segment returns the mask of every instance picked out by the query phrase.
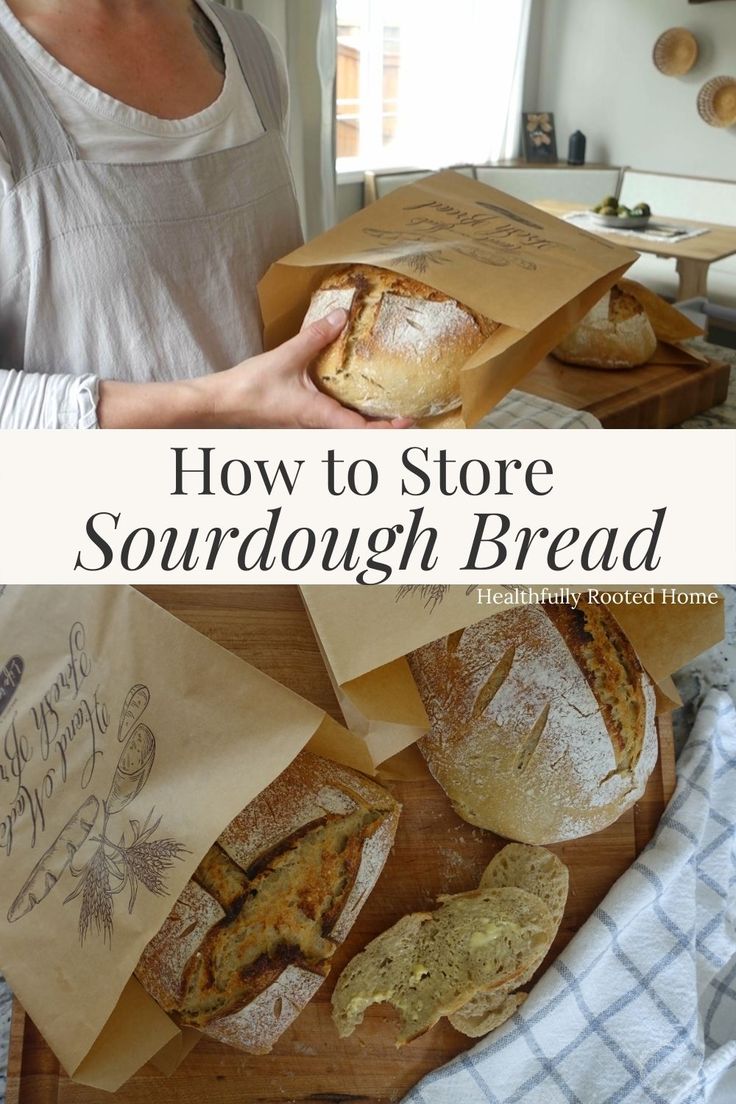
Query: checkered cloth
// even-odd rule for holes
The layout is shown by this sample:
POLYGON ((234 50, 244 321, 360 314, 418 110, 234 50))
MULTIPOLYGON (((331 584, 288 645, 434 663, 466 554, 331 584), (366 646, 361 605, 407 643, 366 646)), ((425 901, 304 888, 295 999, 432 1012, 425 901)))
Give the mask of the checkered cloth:
POLYGON ((735 1104, 736 1096, 736 712, 732 698, 719 691, 709 691, 678 764, 678 785, 655 837, 534 989, 519 1013, 471 1051, 424 1079, 403 1104, 735 1104))
POLYGON ((536 428, 602 428, 599 420, 594 416, 584 411, 575 410, 564 405, 513 389, 499 403, 474 429, 536 428))

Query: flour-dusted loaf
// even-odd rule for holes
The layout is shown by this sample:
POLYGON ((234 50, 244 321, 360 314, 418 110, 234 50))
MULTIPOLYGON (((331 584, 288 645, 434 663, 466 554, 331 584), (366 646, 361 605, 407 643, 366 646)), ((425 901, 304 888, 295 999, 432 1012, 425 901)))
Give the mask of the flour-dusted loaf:
POLYGON ((346 936, 378 878, 393 843, 400 807, 385 789, 357 772, 304 752, 232 821, 203 859, 163 926, 143 952, 135 974, 147 990, 176 1021, 251 1053, 267 1053, 316 992, 330 970, 330 957, 346 936))
POLYGON ((467 821, 513 840, 541 844, 579 837, 600 830, 614 821, 641 796, 657 757, 654 689, 628 640, 607 608, 581 599, 577 608, 563 602, 515 607, 416 650, 407 657, 431 723, 430 733, 417 743, 435 777, 448 794, 457 813, 467 821))
POLYGON ((453 1027, 472 1038, 481 1037, 500 1026, 517 1011, 528 995, 517 990, 528 982, 541 964, 549 949, 563 917, 569 889, 569 875, 567 867, 556 855, 544 848, 520 843, 509 843, 494 856, 483 874, 480 889, 516 886, 538 896, 549 909, 552 920, 548 943, 539 947, 538 957, 530 960, 525 971, 505 987, 479 992, 462 1007, 448 1017, 453 1027))
POLYGON ((506 887, 480 890, 444 898, 433 912, 408 914, 374 940, 346 966, 338 980, 332 999, 333 1017, 340 1035, 349 1036, 362 1021, 365 1011, 373 1004, 389 1002, 399 1014, 400 1028, 396 1045, 401 1046, 429 1030, 438 1020, 464 1006, 479 990, 503 992, 505 1000, 511 983, 527 973, 530 963, 539 961, 556 930, 550 912, 540 897, 519 888, 506 887))
POLYGON ((373 266, 356 264, 340 267, 325 278, 313 296, 305 320, 305 325, 340 307, 348 311, 349 321, 341 336, 317 357, 311 370, 317 384, 325 392, 367 416, 379 418, 407 417, 417 419, 440 415, 461 405, 459 375, 462 367, 498 326, 450 297, 409 277, 373 266))
POLYGON ((599 301, 577 326, 553 351, 555 357, 570 364, 601 369, 623 369, 641 366, 651 359, 657 347, 657 337, 644 307, 635 295, 615 284, 612 289, 599 301))

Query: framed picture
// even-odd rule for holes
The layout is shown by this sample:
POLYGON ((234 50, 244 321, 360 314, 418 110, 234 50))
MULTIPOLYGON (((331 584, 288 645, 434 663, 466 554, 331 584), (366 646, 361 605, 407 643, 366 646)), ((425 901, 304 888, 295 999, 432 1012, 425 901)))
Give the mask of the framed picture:
POLYGON ((523 112, 522 119, 523 152, 525 160, 531 162, 557 162, 556 142, 553 112, 523 112))

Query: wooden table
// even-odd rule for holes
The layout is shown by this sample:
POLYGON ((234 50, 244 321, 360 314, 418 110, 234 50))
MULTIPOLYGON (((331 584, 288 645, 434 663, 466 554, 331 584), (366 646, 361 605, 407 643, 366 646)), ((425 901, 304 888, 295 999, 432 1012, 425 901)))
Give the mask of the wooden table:
MULTIPOLYGON (((428 774, 424 778, 391 786, 404 807, 395 846, 376 887, 345 944, 336 952, 331 976, 269 1055, 252 1057, 205 1038, 172 1077, 165 1078, 151 1065, 145 1066, 113 1099, 119 1104, 277 1104, 313 1101, 349 1101, 353 1104, 389 1104, 400 1099, 423 1075, 473 1045, 443 1020, 433 1030, 399 1051, 393 1046, 394 1026, 388 1005, 371 1008, 361 1029, 348 1039, 339 1040, 331 1023, 329 997, 334 981, 351 956, 404 913, 428 908, 440 892, 460 892, 474 886, 501 840, 458 819, 443 792, 428 774)), ((295 586, 149 586, 141 590, 180 619, 340 718, 339 708, 295 586)), ((660 757, 642 800, 606 831, 552 848, 569 865, 571 880, 569 902, 550 959, 559 953, 650 839, 676 783, 671 725, 667 717, 660 723, 660 757)), ((11 1036, 7 1104, 102 1104, 106 1095, 69 1081, 32 1022, 16 1002, 11 1036)))
MULTIPOLYGON (((600 235, 606 239, 639 252, 652 254, 664 259, 675 259, 679 278, 678 301, 699 297, 707 297, 707 287, 708 271, 710 264, 736 254, 736 227, 667 217, 663 216, 662 221, 667 224, 692 229, 706 229, 708 233, 682 241, 660 242, 616 233, 601 229, 600 235)), ((561 218, 568 214, 581 209, 580 204, 554 200, 540 200, 535 205, 547 212, 561 218)))

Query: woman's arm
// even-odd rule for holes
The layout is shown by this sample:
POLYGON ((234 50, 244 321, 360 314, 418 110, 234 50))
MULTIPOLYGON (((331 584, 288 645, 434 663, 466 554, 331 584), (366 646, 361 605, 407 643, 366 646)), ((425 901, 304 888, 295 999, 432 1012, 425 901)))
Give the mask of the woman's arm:
POLYGON ((340 310, 306 328, 299 335, 270 352, 249 359, 231 369, 200 378, 169 382, 133 383, 99 380, 91 376, 46 375, 0 370, 0 428, 164 428, 404 428, 411 423, 400 418, 391 422, 371 422, 318 391, 309 374, 309 366, 318 352, 337 337, 347 321, 346 312, 340 310))

